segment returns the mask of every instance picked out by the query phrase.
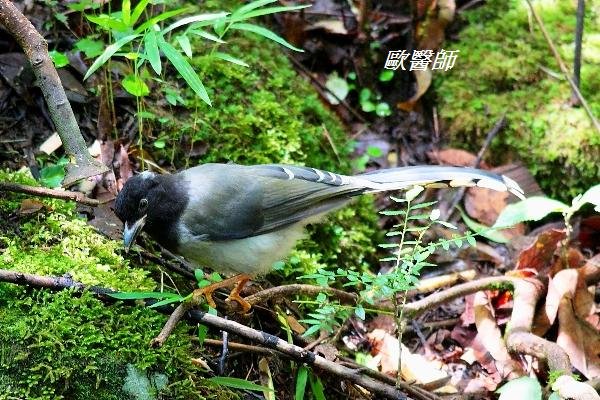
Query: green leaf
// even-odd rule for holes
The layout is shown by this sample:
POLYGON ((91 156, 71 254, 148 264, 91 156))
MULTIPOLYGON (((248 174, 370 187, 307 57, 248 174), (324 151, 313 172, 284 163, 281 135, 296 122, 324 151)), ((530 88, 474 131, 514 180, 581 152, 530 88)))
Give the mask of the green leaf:
POLYGON ((310 375, 309 373, 309 381, 311 388, 313 394, 315 398, 315 400, 326 400, 326 398, 324 392, 324 386, 322 382, 319 377, 316 376, 311 373, 310 375))
POLYGON ((305 365, 301 365, 298 371, 296 379, 295 396, 295 400, 305 400, 305 391, 307 382, 308 374, 308 369, 305 365))
POLYGON ((499 400, 527 399, 528 400, 542 400, 542 389, 540 384, 537 379, 525 376, 509 381, 497 390, 496 393, 500 393, 499 400))
POLYGON ((487 239, 497 243, 507 243, 510 241, 508 239, 502 232, 479 223, 468 217, 468 215, 460 208, 459 208, 462 218, 465 223, 469 229, 473 231, 487 239))
POLYGON ((359 99, 360 103, 366 102, 366 101, 370 100, 372 94, 371 90, 367 88, 362 88, 359 94, 359 99))
POLYGON ((218 13, 212 13, 200 14, 183 18, 173 23, 164 29, 163 29, 162 33, 165 34, 173 30, 185 25, 190 24, 194 24, 199 22, 203 22, 210 21, 206 23, 208 24, 212 21, 226 17, 230 13, 223 12, 218 13))
POLYGON ((255 384, 244 379, 235 378, 231 377, 212 377, 207 380, 211 382, 218 385, 239 389, 245 390, 258 391, 272 391, 270 388, 263 386, 255 384))
POLYGON ((102 54, 103 50, 105 46, 104 42, 100 40, 95 40, 88 38, 83 38, 75 43, 74 47, 78 50, 82 51, 85 55, 86 58, 92 58, 102 54))
POLYGON ((329 103, 333 105, 337 105, 346 98, 349 92, 349 87, 347 82, 345 79, 341 78, 335 72, 332 74, 330 74, 325 84, 325 86, 329 92, 326 92, 326 97, 329 103))
POLYGON ((49 51, 49 55, 53 62, 56 68, 61 68, 67 65, 69 65, 69 60, 67 56, 63 53, 55 50, 51 50, 53 51, 49 51))
POLYGON ((132 74, 125 76, 121 83, 126 91, 134 96, 138 97, 142 97, 148 95, 150 91, 148 87, 144 81, 138 76, 132 74))
POLYGON ((158 40, 157 25, 153 25, 152 28, 147 31, 144 38, 145 54, 146 57, 149 61, 153 70, 155 71, 157 75, 160 75, 162 70, 162 66, 160 58, 160 54, 158 46, 158 40))
POLYGON ((376 158, 383 156, 383 152, 381 148, 373 145, 369 145, 366 149, 366 153, 371 157, 376 158))
POLYGON ((184 35, 179 35, 175 37, 181 48, 186 55, 190 58, 192 58, 192 50, 190 41, 188 37, 184 35))
POLYGON ((199 346, 202 346, 206 338, 208 331, 208 326, 202 324, 198 324, 198 338, 199 346))
POLYGON ((122 11, 121 9, 122 16, 122 20, 125 25, 130 26, 131 16, 131 1, 129 0, 122 0, 122 11))
POLYGON ((306 5, 286 6, 269 7, 255 10, 247 12, 242 15, 232 15, 231 19, 233 23, 236 22, 249 19, 254 17, 272 14, 277 13, 297 10, 307 8, 313 6, 310 4, 306 5))
POLYGON ((364 321, 366 316, 365 310, 362 305, 358 305, 355 309, 354 312, 356 316, 360 319, 364 321))
POLYGON ((312 335, 320 330, 320 325, 312 325, 314 326, 310 326, 302 335, 303 336, 308 336, 312 335))
POLYGON ((122 20, 115 17, 107 14, 93 15, 85 14, 85 17, 91 22, 107 30, 113 30, 119 32, 123 32, 127 30, 129 26, 125 24, 122 20))
POLYGON ((384 102, 381 102, 376 105, 375 110, 376 115, 380 117, 386 117, 391 115, 392 113, 391 109, 388 103, 384 102))
POLYGON ((241 15, 243 15, 255 9, 263 6, 268 4, 276 2, 278 0, 257 0, 252 2, 251 2, 239 8, 232 13, 232 19, 233 19, 241 15))
POLYGON ((65 165, 67 160, 63 163, 60 162, 56 165, 52 164, 45 167, 40 170, 40 183, 44 186, 49 188, 53 188, 60 187, 63 180, 65 176, 65 165))
POLYGON ((148 29, 152 26, 162 21, 187 11, 187 8, 180 8, 178 9, 162 13, 156 16, 151 18, 145 22, 135 29, 134 33, 140 33, 148 29))
POLYGON ((379 74, 379 81, 384 82, 390 81, 394 76, 394 71, 392 70, 386 70, 388 69, 384 70, 379 74))
POLYGON ((364 112, 370 112, 374 111, 376 107, 374 103, 370 101, 366 100, 367 101, 363 101, 359 104, 361 104, 361 110, 364 112))
POLYGON ((403 210, 386 210, 384 211, 380 211, 379 213, 386 216, 394 216, 405 215, 407 211, 403 210))
POLYGON ((493 226, 495 228, 504 228, 513 226, 520 222, 529 221, 538 221, 545 217, 549 214, 555 212, 566 212, 570 209, 567 205, 559 201, 548 198, 547 197, 535 196, 507 206, 501 213, 493 226))
POLYGON ((124 300, 147 299, 149 298, 154 299, 179 298, 181 297, 179 294, 166 292, 120 292, 116 293, 109 293, 108 295, 114 298, 124 300))
POLYGON ((594 204, 596 211, 600 212, 600 185, 596 185, 586 191, 582 196, 577 199, 573 201, 573 205, 574 209, 573 212, 578 210, 582 206, 586 203, 594 204))
POLYGON ((184 300, 186 298, 182 296, 177 296, 179 297, 168 298, 157 302, 149 306, 148 308, 155 308, 159 307, 176 302, 180 302, 184 300))
POLYGON ((408 190, 405 194, 405 196, 406 200, 410 202, 416 198, 424 189, 422 186, 419 186, 417 185, 408 190))
POLYGON ((304 52, 304 50, 298 48, 292 45, 282 38, 273 32, 263 27, 257 25, 245 23, 235 23, 230 26, 231 29, 241 30, 251 32, 262 36, 278 43, 292 50, 299 52, 304 52))
POLYGON ((218 43, 226 43, 225 41, 221 39, 217 36, 203 30, 199 29, 191 29, 187 31, 189 34, 193 34, 209 40, 214 41, 218 43))
POLYGON ((411 210, 415 210, 424 208, 429 207, 437 203, 437 201, 433 201, 429 202, 425 202, 413 205, 410 206, 411 210))
POLYGON ((214 58, 215 57, 222 60, 227 61, 234 64, 246 67, 250 67, 247 63, 242 60, 232 56, 226 53, 218 52, 213 53, 214 58))
POLYGON ((186 59, 170 44, 159 37, 159 47, 165 55, 188 84, 201 99, 209 105, 212 106, 209 96, 200 79, 186 59))
POLYGON ((160 149, 164 149, 166 145, 166 143, 164 139, 159 139, 155 141, 154 140, 153 146, 156 148, 160 149))
POLYGON ((84 76, 84 81, 99 68, 109 59, 120 49, 126 44, 137 38, 142 35, 137 34, 126 36, 120 39, 113 44, 108 46, 104 52, 97 58, 89 69, 84 76))
POLYGON ((476 245, 476 240, 473 236, 469 235, 465 238, 469 244, 470 246, 475 247, 476 245))
POLYGON ((144 11, 150 0, 140 0, 134 9, 131 15, 130 21, 130 25, 133 26, 135 25, 140 17, 144 11))

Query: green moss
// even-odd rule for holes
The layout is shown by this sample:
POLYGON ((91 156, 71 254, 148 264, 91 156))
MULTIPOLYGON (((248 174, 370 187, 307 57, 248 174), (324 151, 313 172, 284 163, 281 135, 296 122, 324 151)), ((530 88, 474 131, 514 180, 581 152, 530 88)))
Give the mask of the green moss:
MULTIPOLYGON (((490 153, 496 162, 505 162, 517 158, 522 159, 534 173, 542 187, 548 194, 563 199, 571 198, 597 182, 600 171, 600 136, 592 127, 588 116, 582 108, 573 108, 566 104, 570 97, 570 88, 566 80, 553 78, 547 71, 553 71, 562 76, 558 67, 535 21, 529 18, 527 6, 525 2, 493 0, 481 7, 464 14, 468 24, 460 33, 460 40, 456 43, 447 43, 445 47, 460 51, 456 66, 448 72, 437 74, 435 82, 442 117, 452 140, 475 151, 479 148, 486 133, 503 113, 507 112, 508 126, 497 138, 490 153)), ((600 2, 593 1, 586 5, 586 24, 582 78, 582 92, 596 114, 600 114, 600 79, 597 72, 600 67, 599 50, 600 2)), ((568 64, 572 64, 575 20, 575 3, 549 1, 535 4, 563 58, 568 64)))
MULTIPOLYGON (((148 308, 104 304, 87 293, 81 296, 65 291, 55 293, 45 290, 31 290, 11 284, 0 284, 0 399, 82 399, 118 400, 131 397, 123 389, 130 367, 150 376, 163 373, 168 379, 168 384, 155 393, 163 398, 174 399, 234 398, 228 390, 210 388, 203 380, 200 371, 190 363, 195 351, 185 325, 181 324, 162 349, 151 349, 148 342, 157 335, 167 318, 148 308)), ((0 232, 0 268, 43 275, 57 275, 70 274, 76 281, 126 291, 148 291, 156 287, 147 270, 132 265, 121 256, 120 243, 106 239, 77 217, 72 203, 44 198, 45 210, 32 216, 21 216, 11 223, 23 199, 28 196, 11 193, 0 193, 0 232)), ((36 184, 27 174, 0 172, 0 180, 36 184)))
MULTIPOLYGON (((83 220, 76 216, 74 203, 55 199, 40 199, 44 206, 44 211, 28 216, 22 216, 15 222, 14 230, 4 229, 0 231, 0 265, 25 273, 48 275, 59 275, 69 274, 76 280, 88 285, 100 285, 121 291, 150 290, 155 287, 154 281, 149 278, 147 271, 139 268, 131 268, 128 261, 121 256, 121 245, 98 234, 83 220)), ((4 217, 18 210, 22 201, 28 196, 8 193, 0 196, 0 216, 4 217)), ((0 173, 0 181, 18 181, 29 184, 33 183, 31 178, 22 174, 14 174, 0 173)))
POLYGON ((167 319, 150 309, 139 307, 106 306, 89 294, 77 297, 68 291, 53 293, 42 290, 31 291, 6 284, 0 284, 0 399, 98 399, 102 400, 132 398, 122 391, 128 375, 128 365, 149 376, 164 373, 169 383, 159 391, 161 398, 184 399, 203 399, 206 395, 212 397, 197 369, 193 367, 190 360, 196 353, 182 324, 161 349, 152 349, 147 345, 167 319))

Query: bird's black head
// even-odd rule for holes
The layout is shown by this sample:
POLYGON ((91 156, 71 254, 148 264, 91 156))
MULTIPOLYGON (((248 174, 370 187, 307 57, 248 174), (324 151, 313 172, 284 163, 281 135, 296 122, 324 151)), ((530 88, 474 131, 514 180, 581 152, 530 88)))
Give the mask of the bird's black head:
POLYGON ((175 237, 175 227, 187 203, 187 193, 185 183, 179 179, 177 175, 160 175, 146 171, 129 179, 117 196, 115 203, 115 213, 124 224, 123 238, 125 249, 129 249, 142 229, 146 231, 155 239, 167 247, 173 247, 175 237))

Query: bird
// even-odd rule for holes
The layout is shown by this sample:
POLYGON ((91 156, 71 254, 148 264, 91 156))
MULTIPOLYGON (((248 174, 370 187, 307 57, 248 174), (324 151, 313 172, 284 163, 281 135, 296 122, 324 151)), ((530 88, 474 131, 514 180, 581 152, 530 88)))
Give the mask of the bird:
POLYGON ((217 308, 211 294, 218 288, 233 287, 227 300, 237 302, 245 313, 252 307, 240 296, 240 292, 250 279, 268 272, 274 263, 285 258, 299 240, 304 237, 306 225, 321 221, 325 215, 346 205, 355 197, 363 194, 407 189, 416 186, 441 188, 474 186, 510 192, 523 200, 524 193, 517 183, 508 177, 473 168, 442 166, 413 166, 382 169, 356 175, 344 175, 310 167, 280 164, 251 165, 207 163, 172 174, 159 174, 147 170, 128 179, 116 197, 114 212, 124 224, 123 235, 124 248, 127 252, 142 229, 165 248, 185 258, 195 265, 208 267, 214 271, 234 276, 195 291, 194 296, 204 296, 211 307, 217 308))

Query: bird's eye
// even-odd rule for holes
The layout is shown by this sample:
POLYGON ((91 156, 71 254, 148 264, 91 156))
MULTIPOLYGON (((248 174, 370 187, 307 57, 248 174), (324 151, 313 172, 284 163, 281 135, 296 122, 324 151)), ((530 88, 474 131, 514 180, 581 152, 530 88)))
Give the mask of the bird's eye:
POLYGON ((143 212, 147 209, 148 205, 148 203, 147 199, 144 198, 140 200, 139 206, 139 210, 142 212, 143 212))

